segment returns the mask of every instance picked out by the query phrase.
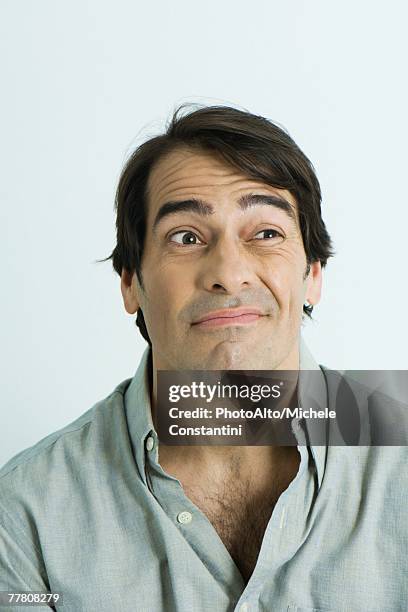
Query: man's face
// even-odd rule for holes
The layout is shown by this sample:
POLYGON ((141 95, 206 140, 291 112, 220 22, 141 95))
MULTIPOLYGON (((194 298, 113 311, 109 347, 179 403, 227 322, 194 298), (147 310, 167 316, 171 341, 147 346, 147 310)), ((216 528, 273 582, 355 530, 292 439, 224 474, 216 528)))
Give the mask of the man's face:
POLYGON ((143 290, 134 274, 131 281, 122 273, 122 291, 127 311, 133 313, 141 306, 152 345, 154 368, 159 369, 204 369, 297 369, 299 364, 298 344, 304 299, 316 304, 320 298, 321 270, 319 262, 313 264, 306 279, 306 258, 299 226, 296 201, 289 192, 249 178, 213 154, 182 148, 167 154, 152 169, 148 182, 146 233, 142 265, 143 290), (258 196, 270 197, 268 201, 258 196))

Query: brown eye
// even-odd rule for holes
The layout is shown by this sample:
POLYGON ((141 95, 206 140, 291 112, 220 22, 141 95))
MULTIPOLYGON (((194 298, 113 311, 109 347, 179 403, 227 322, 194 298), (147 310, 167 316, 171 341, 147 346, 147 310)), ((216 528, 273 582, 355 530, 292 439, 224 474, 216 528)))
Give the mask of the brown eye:
POLYGON ((170 235, 169 240, 170 238, 170 242, 175 242, 178 244, 190 245, 199 243, 197 242, 198 238, 193 232, 189 231, 180 231, 174 233, 170 235), (174 239, 175 236, 180 237, 182 238, 180 239, 174 239))
POLYGON ((256 240, 269 239, 280 237, 282 238, 282 236, 277 230, 271 229, 264 229, 266 230, 262 230, 255 235, 256 237, 260 234, 263 235, 259 238, 254 237, 256 240))

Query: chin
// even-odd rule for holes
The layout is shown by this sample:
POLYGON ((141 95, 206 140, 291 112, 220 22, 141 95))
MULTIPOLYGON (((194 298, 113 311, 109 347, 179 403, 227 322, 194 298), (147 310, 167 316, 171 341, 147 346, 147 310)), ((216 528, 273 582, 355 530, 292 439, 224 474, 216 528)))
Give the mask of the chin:
POLYGON ((249 347, 247 343, 239 342, 224 341, 216 345, 215 349, 210 350, 206 358, 204 358, 205 364, 205 368, 209 370, 217 370, 270 369, 269 364, 271 360, 271 356, 261 355, 254 354, 253 346, 249 347))

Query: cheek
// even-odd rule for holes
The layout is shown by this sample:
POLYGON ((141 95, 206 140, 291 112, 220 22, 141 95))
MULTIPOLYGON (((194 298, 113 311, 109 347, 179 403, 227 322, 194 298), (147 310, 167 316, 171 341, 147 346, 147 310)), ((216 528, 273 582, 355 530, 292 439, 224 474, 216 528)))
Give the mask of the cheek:
POLYGON ((294 258, 286 253, 273 255, 263 268, 262 279, 274 296, 282 310, 297 310, 303 299, 304 287, 304 282, 303 277, 307 263, 300 258, 294 258))
POLYGON ((186 273, 181 271, 179 267, 166 266, 158 267, 144 270, 145 292, 145 299, 147 316, 147 320, 151 321, 155 329, 162 330, 166 328, 167 324, 174 325, 174 320, 191 292, 190 288, 190 281, 186 273))

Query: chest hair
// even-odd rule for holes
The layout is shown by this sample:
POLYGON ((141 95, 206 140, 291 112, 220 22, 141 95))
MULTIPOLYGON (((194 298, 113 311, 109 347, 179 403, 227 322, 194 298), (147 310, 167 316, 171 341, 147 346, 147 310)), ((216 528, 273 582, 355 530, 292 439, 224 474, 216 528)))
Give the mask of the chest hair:
POLYGON ((280 480, 272 482, 267 489, 256 489, 250 479, 234 478, 226 479, 214 487, 214 482, 205 487, 197 484, 183 487, 186 494, 191 500, 208 518, 240 571, 246 583, 249 579, 255 566, 261 546, 266 528, 275 505, 282 491, 285 487, 280 480))

